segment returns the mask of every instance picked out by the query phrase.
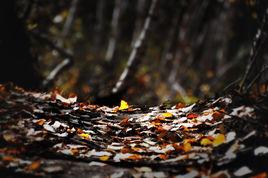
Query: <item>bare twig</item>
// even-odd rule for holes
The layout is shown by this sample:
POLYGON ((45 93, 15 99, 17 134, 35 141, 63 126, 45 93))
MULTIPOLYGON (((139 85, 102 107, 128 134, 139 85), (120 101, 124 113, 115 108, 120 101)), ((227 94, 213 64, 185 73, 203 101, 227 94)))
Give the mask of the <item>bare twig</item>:
POLYGON ((56 66, 48 75, 42 83, 42 87, 46 88, 50 86, 54 81, 61 73, 72 65, 73 61, 73 55, 66 51, 62 48, 64 40, 69 33, 70 30, 73 23, 76 11, 78 2, 80 0, 73 0, 70 7, 69 11, 69 15, 68 15, 64 25, 62 33, 60 38, 57 43, 57 45, 55 45, 47 40, 47 44, 50 44, 51 46, 65 57, 65 59, 58 64, 56 66))
POLYGON ((115 4, 114 6, 112 19, 111 24, 111 32, 109 41, 108 46, 106 53, 105 59, 107 62, 111 61, 114 55, 115 50, 117 41, 118 28, 118 24, 120 15, 121 7, 121 0, 115 0, 115 4))
POLYGON ((56 78, 60 73, 70 66, 71 66, 71 60, 68 58, 66 58, 53 69, 42 83, 43 88, 44 87, 48 87, 56 78))
POLYGON ((267 72, 268 66, 267 66, 263 67, 263 68, 252 80, 248 85, 245 90, 245 92, 248 92, 251 88, 262 75, 266 70, 267 72))
POLYGON ((146 0, 138 0, 136 6, 136 15, 135 24, 135 28, 133 32, 131 45, 134 46, 135 41, 137 38, 142 28, 143 20, 143 18, 145 11, 146 0))
POLYGON ((45 43, 51 48, 55 50, 61 54, 65 59, 56 66, 48 75, 44 80, 42 83, 42 87, 45 88, 49 87, 57 77, 61 73, 72 65, 73 61, 73 54, 70 53, 51 41, 44 35, 37 32, 32 31, 31 34, 37 39, 45 43))
POLYGON ((164 69, 164 67, 168 61, 174 59, 175 53, 177 47, 180 29, 179 27, 181 23, 183 15, 185 9, 185 5, 183 4, 179 6, 180 8, 181 9, 177 9, 172 20, 170 28, 168 32, 166 41, 165 42, 164 47, 161 58, 159 68, 159 69, 161 73, 164 69))
POLYGON ((98 0, 96 10, 96 22, 94 30, 95 32, 94 39, 94 43, 93 48, 97 53, 100 52, 100 47, 102 44, 103 39, 104 23, 104 14, 105 0, 98 0))
POLYGON ((58 44, 59 46, 63 46, 63 42, 66 36, 68 35, 73 23, 77 7, 78 1, 80 0, 73 0, 71 3, 71 5, 69 9, 69 13, 65 22, 63 28, 60 39, 59 38, 58 44))
POLYGON ((116 93, 120 90, 121 90, 126 80, 131 76, 130 74, 135 72, 133 70, 135 69, 134 66, 136 67, 133 62, 137 62, 138 58, 138 54, 141 53, 142 46, 144 45, 144 42, 148 31, 150 26, 152 17, 154 13, 157 0, 152 0, 149 11, 149 13, 146 19, 141 32, 135 43, 130 55, 128 59, 127 65, 124 70, 120 77, 115 86, 112 90, 112 93, 116 93))
POLYGON ((233 88, 233 87, 237 86, 237 85, 241 79, 242 78, 239 78, 235 80, 228 84, 222 91, 224 93, 228 91, 228 90, 233 88))
POLYGON ((177 76, 177 72, 179 67, 179 61, 177 60, 175 60, 173 64, 173 66, 170 73, 168 78, 168 82, 171 87, 172 90, 176 92, 180 95, 182 100, 184 103, 188 103, 190 102, 188 98, 187 94, 184 88, 181 86, 176 77, 177 76))
MULTIPOLYGON (((222 67, 218 69, 216 75, 215 79, 212 80, 211 85, 212 86, 216 86, 230 70, 235 68, 235 66, 239 64, 239 61, 240 63, 243 58, 244 60, 244 58, 247 54, 246 50, 244 50, 245 46, 241 46, 243 47, 239 48, 238 52, 234 58, 235 59, 233 59, 229 62, 228 62, 222 66, 222 67)), ((227 91, 225 90, 228 88, 229 84, 228 84, 227 88, 223 90, 227 91)), ((235 84, 237 84, 237 79, 234 81, 236 81, 235 84)))
POLYGON ((172 86, 171 84, 173 90, 175 90, 179 94, 181 98, 184 103, 189 103, 190 101, 185 90, 180 84, 179 82, 174 82, 176 83, 172 83, 172 86))
POLYGON ((240 89, 241 93, 245 88, 246 90, 245 84, 247 81, 251 71, 252 71, 253 67, 257 60, 259 55, 260 55, 260 51, 267 38, 267 28, 268 24, 267 20, 268 16, 268 9, 267 7, 265 14, 263 18, 261 27, 257 32, 254 39, 250 55, 250 57, 248 65, 247 64, 245 72, 240 82, 240 89))
POLYGON ((239 62, 249 53, 245 52, 247 51, 242 49, 246 47, 242 46, 238 51, 238 52, 232 61, 228 62, 219 68, 219 69, 216 74, 218 80, 216 81, 218 82, 219 79, 223 76, 231 69, 236 65, 240 63, 239 62))
POLYGON ((33 37, 42 42, 48 45, 50 48, 55 50, 61 55, 65 58, 68 58, 73 59, 73 54, 59 46, 54 42, 52 41, 45 35, 35 31, 31 31, 30 33, 33 37))

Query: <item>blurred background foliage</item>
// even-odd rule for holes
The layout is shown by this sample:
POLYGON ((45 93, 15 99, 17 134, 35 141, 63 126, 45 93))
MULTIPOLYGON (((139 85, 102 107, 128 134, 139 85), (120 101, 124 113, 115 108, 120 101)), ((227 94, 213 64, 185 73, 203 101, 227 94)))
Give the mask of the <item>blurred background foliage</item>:
MULTIPOLYGON (((221 90, 227 85, 238 78, 244 70, 249 57, 252 41, 260 23, 265 10, 266 0, 159 0, 156 5, 142 54, 139 58, 139 62, 133 77, 128 82, 121 97, 132 104, 143 105, 155 105, 167 100, 190 103, 204 97, 210 97, 221 90)), ((142 30, 151 2, 150 0, 68 0, 64 1, 44 0, 22 0, 17 2, 17 6, 20 12, 25 15, 25 11, 30 8, 26 18, 27 32, 45 35, 47 39, 73 55, 73 65, 59 75, 50 88, 60 88, 64 93, 74 92, 83 100, 94 101, 95 98, 104 96, 109 94, 125 67, 135 41, 142 30)), ((37 56, 39 69, 42 76, 47 76, 64 58, 59 52, 40 40, 31 37, 33 55, 37 56)))

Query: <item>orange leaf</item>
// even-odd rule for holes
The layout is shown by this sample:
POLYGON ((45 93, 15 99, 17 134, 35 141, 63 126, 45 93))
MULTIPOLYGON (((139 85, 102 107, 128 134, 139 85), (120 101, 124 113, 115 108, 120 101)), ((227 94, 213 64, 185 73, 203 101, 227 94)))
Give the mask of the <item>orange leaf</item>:
POLYGON ((258 174, 251 177, 252 178, 267 178, 268 176, 268 174, 266 172, 262 172, 258 174))
POLYGON ((172 146, 176 149, 174 150, 178 151, 182 149, 182 146, 177 143, 173 143, 172 146))
POLYGON ((78 155, 79 154, 79 150, 76 148, 71 148, 71 150, 70 150, 73 156, 74 155, 78 155))
POLYGON ((78 134, 81 134, 85 132, 81 129, 79 128, 78 127, 76 131, 78 134))
POLYGON ((185 106, 185 104, 181 103, 177 103, 175 107, 177 109, 184 108, 185 106))
POLYGON ((119 124, 121 126, 125 126, 129 125, 129 123, 128 118, 124 118, 124 120, 123 118, 119 124))
POLYGON ((135 160, 139 160, 143 157, 141 155, 135 154, 130 156, 129 155, 128 159, 135 160))
POLYGON ((159 154, 159 158, 163 160, 166 160, 167 159, 167 155, 163 154, 159 154))
POLYGON ((40 165, 41 167, 41 162, 42 161, 38 160, 33 162, 28 166, 27 165, 26 170, 30 171, 34 171, 38 169, 39 169, 40 165))
POLYGON ((191 113, 187 115, 187 118, 190 119, 197 118, 198 116, 198 115, 194 113, 191 113))
POLYGON ((216 111, 212 114, 212 117, 215 119, 221 119, 222 118, 224 114, 222 112, 216 111))
POLYGON ((40 119, 36 121, 36 125, 37 124, 40 126, 42 126, 45 122, 47 120, 43 119, 40 119))
POLYGON ((133 151, 132 149, 125 147, 121 149, 121 152, 124 153, 129 153, 133 151))
POLYGON ((3 162, 11 162, 15 160, 15 158, 11 156, 4 156, 2 159, 3 162))

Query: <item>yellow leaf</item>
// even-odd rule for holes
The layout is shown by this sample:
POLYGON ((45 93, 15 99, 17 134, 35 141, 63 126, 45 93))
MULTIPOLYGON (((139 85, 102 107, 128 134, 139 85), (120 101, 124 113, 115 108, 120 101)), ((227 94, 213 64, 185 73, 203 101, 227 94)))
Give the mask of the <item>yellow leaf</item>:
POLYGON ((129 108, 128 103, 126 101, 122 100, 121 99, 119 110, 124 110, 129 108))
POLYGON ((223 134, 219 134, 214 138, 213 142, 213 146, 215 146, 215 147, 220 145, 225 142, 225 136, 223 134))
POLYGON ((211 145, 213 142, 207 138, 203 138, 200 143, 200 144, 204 146, 211 145))
POLYGON ((85 133, 80 133, 82 134, 77 134, 82 138, 87 140, 91 140, 91 136, 89 134, 85 133))
POLYGON ((191 144, 188 142, 187 142, 183 144, 183 150, 186 152, 190 151, 192 148, 191 144))
POLYGON ((164 118, 169 118, 173 117, 173 114, 172 114, 168 112, 164 113, 162 113, 162 116, 166 117, 164 118))
POLYGON ((110 157, 107 155, 102 155, 104 156, 100 156, 99 159, 102 161, 107 161, 110 157))

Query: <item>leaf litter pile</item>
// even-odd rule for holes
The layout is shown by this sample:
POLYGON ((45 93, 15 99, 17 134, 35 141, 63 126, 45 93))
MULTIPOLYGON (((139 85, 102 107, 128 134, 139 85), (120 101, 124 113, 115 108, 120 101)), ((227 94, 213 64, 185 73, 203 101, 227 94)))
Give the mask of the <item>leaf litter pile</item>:
POLYGON ((55 91, 50 93, 38 93, 26 91, 17 87, 6 85, 0 85, 0 171, 8 176, 36 176, 51 177, 55 176, 70 177, 77 175, 81 177, 194 177, 246 177, 263 178, 268 176, 268 132, 267 109, 240 96, 226 96, 211 100, 203 101, 190 105, 178 104, 172 107, 162 106, 145 109, 130 106, 123 100, 115 107, 100 106, 77 102, 77 97, 71 94, 67 99, 55 91))

